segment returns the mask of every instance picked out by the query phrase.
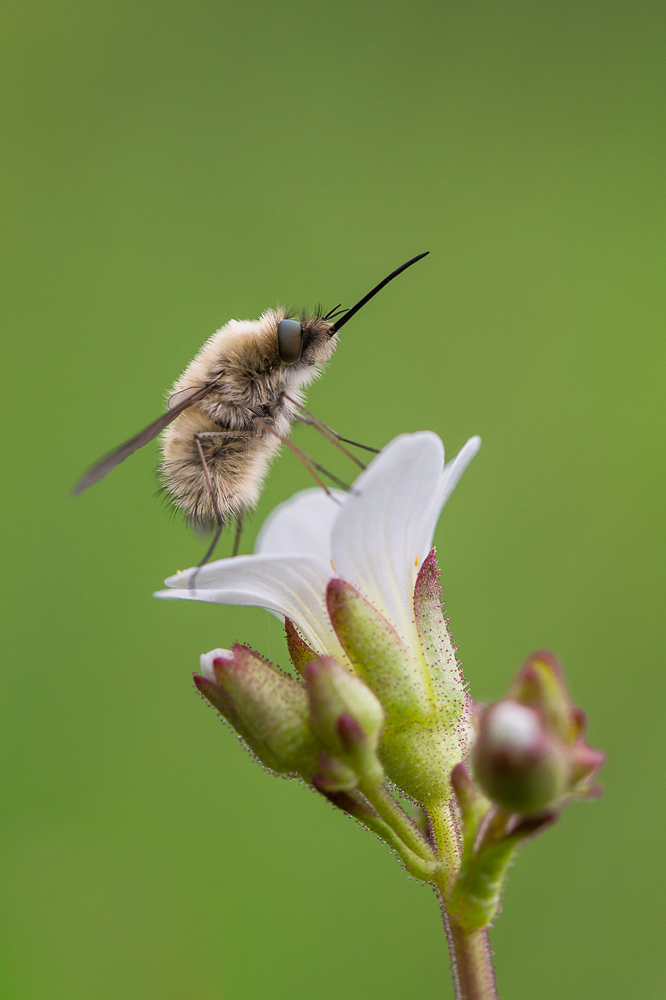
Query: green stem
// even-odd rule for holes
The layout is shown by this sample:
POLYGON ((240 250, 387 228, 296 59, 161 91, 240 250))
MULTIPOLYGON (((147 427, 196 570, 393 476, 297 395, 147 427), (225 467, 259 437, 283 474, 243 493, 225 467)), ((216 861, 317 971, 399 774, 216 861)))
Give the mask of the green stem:
POLYGON ((435 855, 430 846, 421 834, 414 823, 401 807, 382 786, 362 784, 358 787, 384 822, 393 829, 410 851, 427 862, 435 862, 435 855))
POLYGON ((493 962, 487 928, 467 931, 451 918, 447 909, 447 897, 461 863, 461 852, 460 832, 452 800, 428 804, 428 811, 439 856, 442 866, 434 880, 440 900, 444 925, 447 935, 456 1000, 498 1000, 493 962))
POLYGON ((442 866, 442 871, 437 883, 438 888, 445 899, 448 891, 460 867, 462 849, 460 833, 452 799, 426 803, 426 808, 430 821, 439 859, 442 866))
POLYGON ((473 931, 466 931, 449 919, 443 902, 442 907, 444 922, 447 935, 456 1000, 499 1000, 496 985, 495 974, 487 928, 473 931))
POLYGON ((393 826, 375 813, 353 793, 341 792, 337 793, 324 793, 331 803, 354 818, 381 838, 397 853, 412 876, 423 881, 432 882, 437 868, 437 860, 429 845, 422 839, 416 845, 419 849, 417 853, 408 846, 393 826))

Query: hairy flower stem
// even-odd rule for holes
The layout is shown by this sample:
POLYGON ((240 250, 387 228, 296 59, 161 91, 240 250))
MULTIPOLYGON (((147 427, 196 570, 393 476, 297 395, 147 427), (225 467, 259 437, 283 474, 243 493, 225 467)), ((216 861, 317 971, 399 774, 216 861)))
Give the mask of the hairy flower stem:
POLYGON ((438 877, 437 886, 443 898, 445 898, 461 863, 461 839, 457 820, 452 799, 443 801, 431 802, 426 803, 426 809, 429 817, 433 838, 436 845, 438 857, 442 865, 442 870, 438 877))
POLYGON ((445 928, 447 935, 456 1000, 499 1000, 496 984, 492 955, 487 928, 473 931, 465 931, 458 925, 450 921, 443 902, 442 909, 445 928))
POLYGON ((439 896, 445 930, 449 946, 450 959, 456 1000, 498 1000, 492 955, 487 929, 467 931, 449 917, 446 901, 454 877, 460 865, 461 855, 460 834, 452 801, 429 803, 428 810, 433 836, 436 843, 439 857, 445 864, 435 880, 436 888, 439 896))
POLYGON ((435 855, 427 842, 420 833, 413 822, 399 805, 383 787, 361 783, 360 789, 383 821, 394 830, 409 850, 424 860, 435 862, 435 855))

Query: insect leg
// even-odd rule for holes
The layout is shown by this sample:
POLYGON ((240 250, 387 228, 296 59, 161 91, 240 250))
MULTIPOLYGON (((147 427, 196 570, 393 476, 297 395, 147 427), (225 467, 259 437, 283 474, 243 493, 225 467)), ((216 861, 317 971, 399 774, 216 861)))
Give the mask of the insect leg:
POLYGON ((216 530, 212 542, 200 563, 197 565, 193 579, 201 568, 207 563, 213 554, 222 532, 225 523, 219 523, 216 530))
POLYGON ((238 555, 243 526, 243 515, 242 513, 237 516, 237 526, 236 533, 232 555, 233 558, 238 555))
POLYGON ((208 562, 214 551, 224 526, 224 522, 217 501, 213 488, 208 467, 201 443, 199 434, 194 435, 195 444, 208 490, 215 514, 217 524, 217 528, 211 544, 200 562, 195 569, 190 580, 190 585, 189 589, 195 589, 195 583, 196 577, 200 569, 208 562))
POLYGON ((272 428, 268 423, 258 416, 254 416, 254 421, 260 426, 275 436, 293 452, 298 458, 318 485, 334 500, 336 500, 328 488, 315 472, 314 469, 318 470, 328 477, 339 486, 343 489, 349 491, 351 487, 326 470, 320 465, 294 445, 289 439, 284 437, 272 428))
MULTIPOLYGON (((213 437, 234 435, 240 432, 203 432, 194 435, 195 442, 202 469, 217 521, 217 528, 212 541, 202 560, 196 567, 190 580, 190 589, 194 589, 194 585, 198 572, 210 559, 214 552, 223 529, 224 523, 213 487, 208 467, 201 443, 202 439, 213 437)), ((241 535, 237 534, 237 544, 240 540, 241 535)), ((234 550, 234 555, 238 554, 234 550)))
POLYGON ((366 467, 359 459, 337 442, 343 442, 377 454, 379 450, 350 440, 343 437, 330 427, 317 418, 301 404, 285 393, 284 398, 288 399, 303 414, 305 414, 308 419, 304 421, 314 427, 326 438, 348 457, 363 469, 366 467))

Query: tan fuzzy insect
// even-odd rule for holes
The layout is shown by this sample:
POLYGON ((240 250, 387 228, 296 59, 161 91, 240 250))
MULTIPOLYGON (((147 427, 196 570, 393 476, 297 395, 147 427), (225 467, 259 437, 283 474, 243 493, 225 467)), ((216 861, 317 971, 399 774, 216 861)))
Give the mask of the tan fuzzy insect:
POLYGON ((161 472, 166 492, 195 528, 217 531, 202 564, 211 556, 224 524, 234 519, 238 522, 237 547, 244 513, 256 506, 268 466, 282 442, 296 452, 319 484, 326 488, 313 469, 323 470, 288 441, 292 423, 303 415, 329 439, 354 444, 331 430, 303 409, 303 389, 321 374, 337 346, 339 329, 392 279, 427 254, 418 255, 393 272, 350 309, 294 319, 281 309, 265 311, 257 321, 232 320, 212 335, 174 385, 167 411, 148 427, 98 461, 73 488, 75 496, 105 476, 113 468, 163 431, 161 472))

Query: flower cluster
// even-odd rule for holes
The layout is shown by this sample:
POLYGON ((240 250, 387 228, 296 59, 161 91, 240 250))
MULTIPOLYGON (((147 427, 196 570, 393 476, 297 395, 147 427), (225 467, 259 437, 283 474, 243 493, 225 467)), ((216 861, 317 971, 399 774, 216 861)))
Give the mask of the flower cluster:
POLYGON ((166 581, 170 589, 157 596, 263 607, 286 619, 291 659, 306 681, 306 687, 273 669, 264 659, 238 646, 233 653, 216 650, 203 657, 200 689, 241 733, 260 759, 274 770, 297 773, 312 781, 317 772, 310 772, 314 733, 322 728, 314 721, 311 738, 305 736, 309 710, 322 699, 312 693, 323 685, 322 677, 336 678, 339 688, 344 677, 360 702, 375 695, 383 707, 384 723, 380 751, 389 779, 418 800, 450 795, 448 773, 468 751, 470 708, 451 641, 441 614, 432 539, 439 513, 480 443, 476 437, 445 467, 442 442, 432 432, 401 436, 392 442, 358 478, 351 493, 328 496, 319 490, 306 490, 278 508, 263 527, 254 555, 221 560, 199 570, 196 590, 187 589, 192 575, 188 570, 166 581), (303 758, 294 755, 296 746, 303 746, 303 758))
POLYGON ((276 509, 263 527, 254 555, 224 559, 199 569, 193 590, 191 570, 172 577, 158 597, 263 607, 283 619, 295 677, 280 670, 246 646, 214 650, 201 657, 201 675, 194 678, 198 689, 238 733, 260 761, 275 772, 299 777, 382 837, 395 849, 412 875, 435 884, 457 926, 469 933, 487 925, 496 913, 504 874, 516 845, 552 822, 565 801, 592 793, 590 782, 604 758, 583 742, 583 714, 571 706, 560 669, 549 653, 535 654, 519 672, 506 699, 482 711, 471 704, 442 611, 433 537, 440 511, 481 443, 472 437, 455 458, 445 465, 443 444, 435 434, 424 432, 397 437, 376 457, 347 494, 306 490, 276 509), (417 808, 405 811, 394 793, 417 808))

